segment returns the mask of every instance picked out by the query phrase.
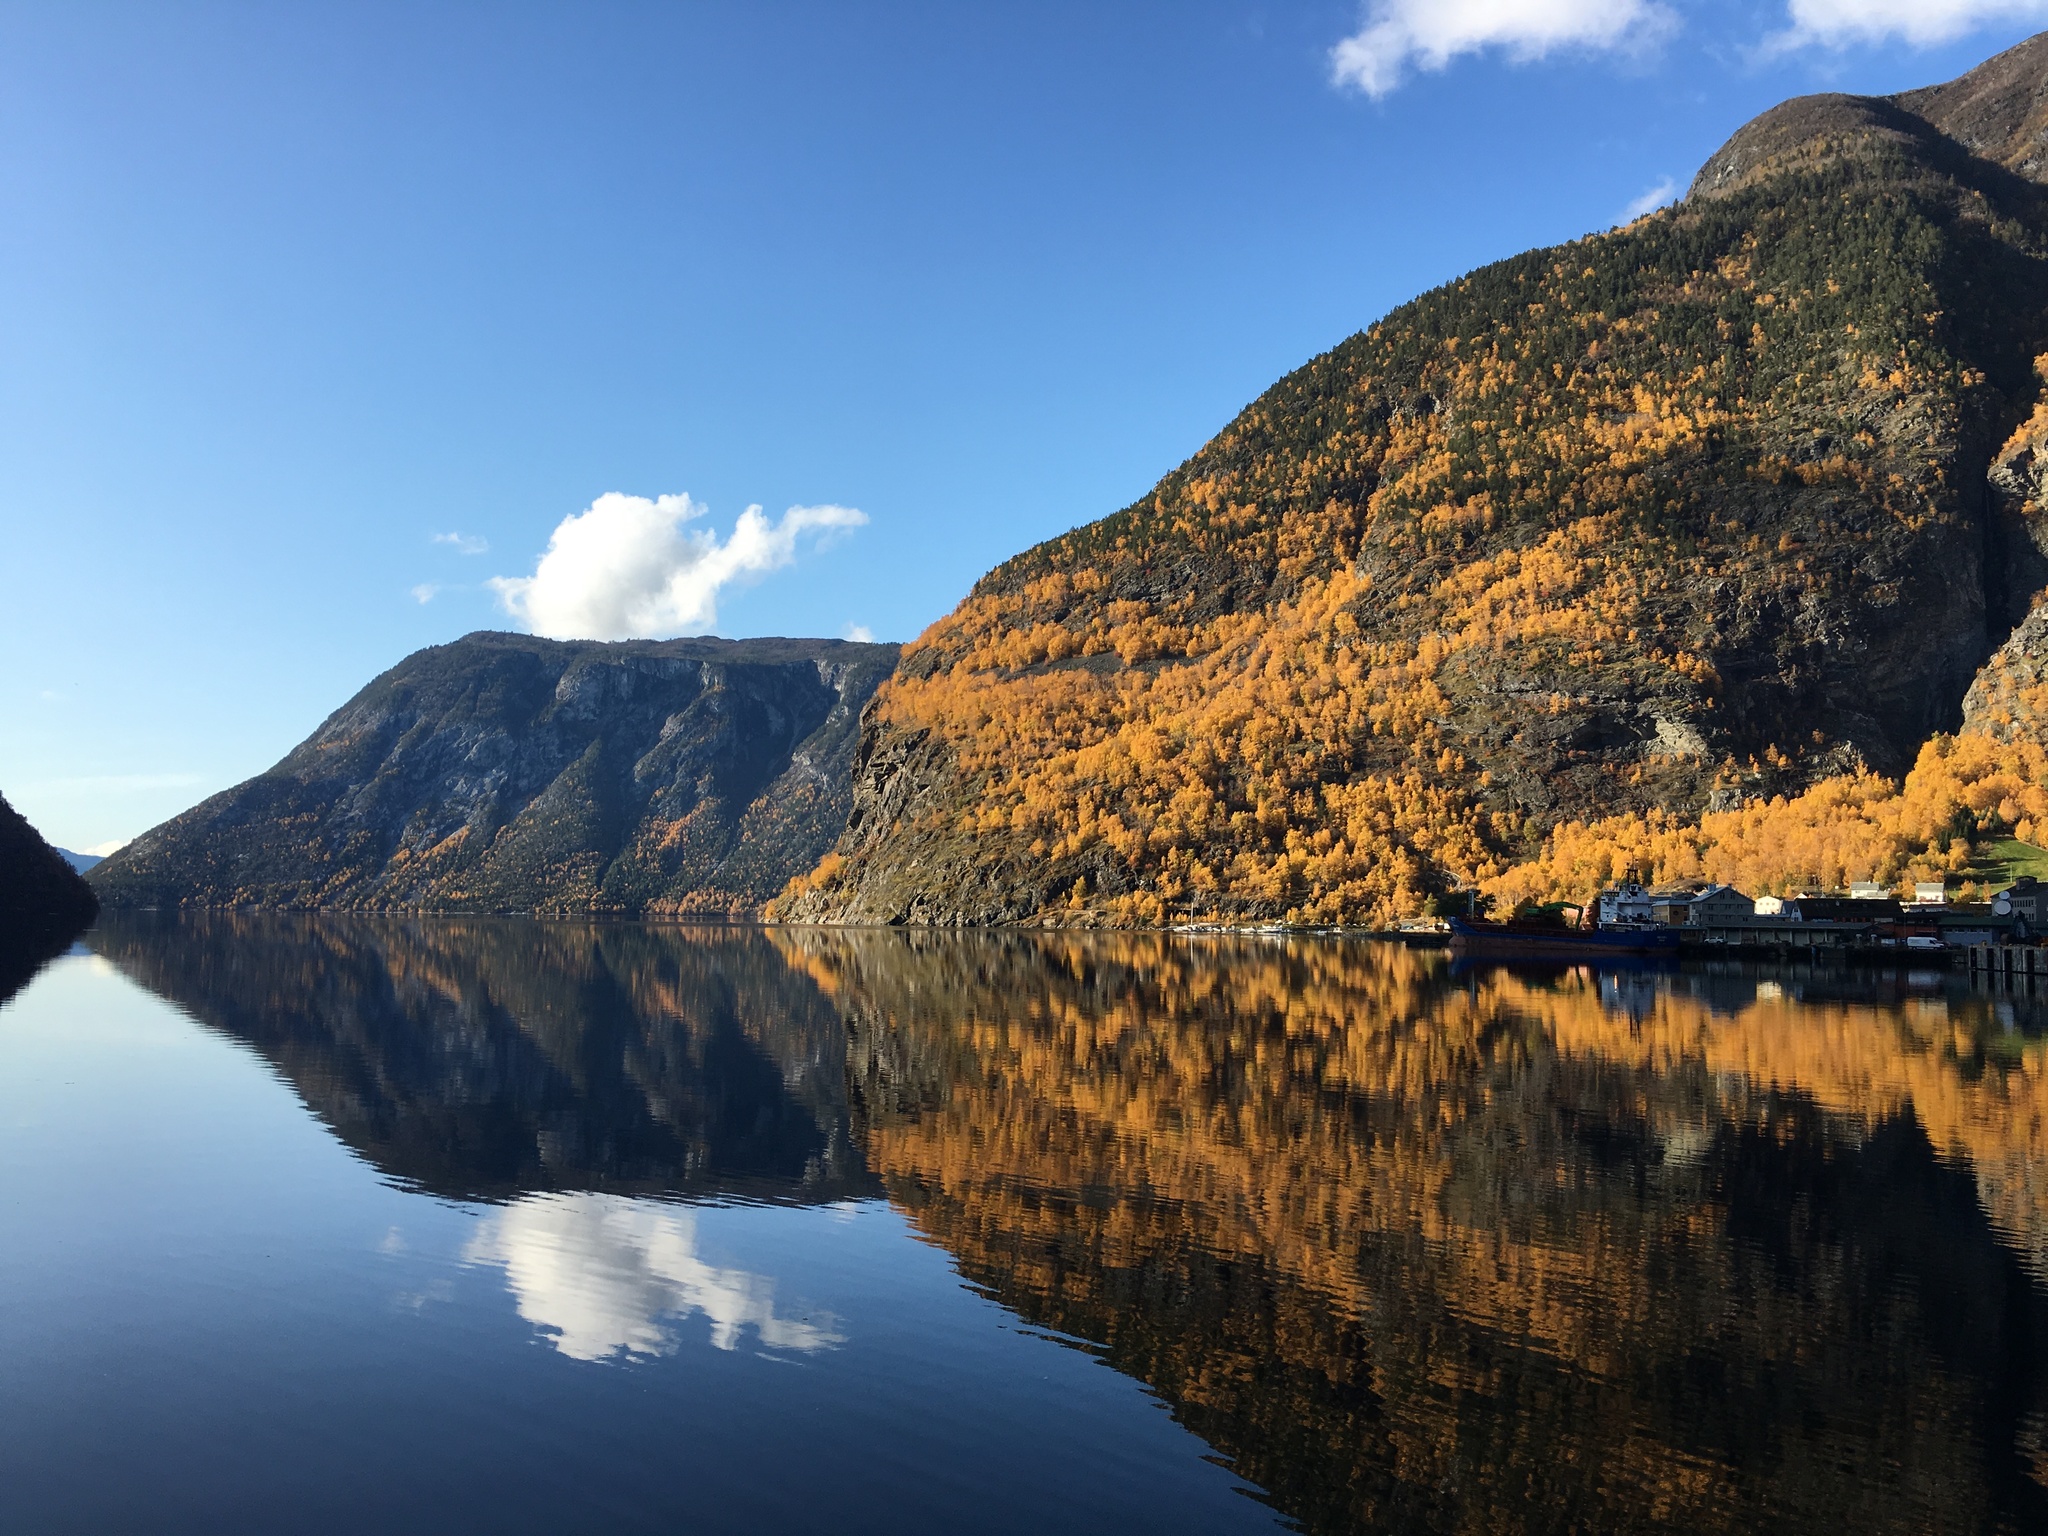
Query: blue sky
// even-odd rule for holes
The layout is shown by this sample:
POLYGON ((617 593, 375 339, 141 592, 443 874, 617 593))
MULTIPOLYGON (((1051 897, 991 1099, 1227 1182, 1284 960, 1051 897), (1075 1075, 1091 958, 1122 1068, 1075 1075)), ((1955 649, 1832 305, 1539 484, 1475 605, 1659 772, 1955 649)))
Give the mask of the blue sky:
POLYGON ((67 4, 0 7, 0 525, 10 580, 0 619, 0 788, 55 841, 79 848, 126 837, 273 762, 369 678, 417 647, 552 612, 722 633, 915 636, 1007 554, 1131 502, 1275 378, 1416 293, 1491 259, 1614 224, 1644 195, 1677 188, 1739 124, 1782 97, 1820 88, 1884 93, 1950 77, 2048 22, 2042 0, 1790 0, 1712 5, 1650 0, 1374 0, 1368 4, 420 4, 67 4), (611 492, 626 532, 698 563, 688 593, 664 606, 542 604, 531 583, 553 530, 611 492), (691 530, 725 541, 749 504, 764 508, 756 558, 703 566, 691 530))

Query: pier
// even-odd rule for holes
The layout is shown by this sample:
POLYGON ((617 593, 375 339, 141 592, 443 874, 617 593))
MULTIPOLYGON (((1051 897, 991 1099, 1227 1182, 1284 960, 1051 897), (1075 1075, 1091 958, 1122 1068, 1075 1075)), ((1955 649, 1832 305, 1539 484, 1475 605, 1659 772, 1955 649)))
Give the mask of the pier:
POLYGON ((1979 944, 1970 946, 1965 951, 1970 972, 1975 977, 2022 979, 2048 981, 2048 948, 2026 945, 1979 944))

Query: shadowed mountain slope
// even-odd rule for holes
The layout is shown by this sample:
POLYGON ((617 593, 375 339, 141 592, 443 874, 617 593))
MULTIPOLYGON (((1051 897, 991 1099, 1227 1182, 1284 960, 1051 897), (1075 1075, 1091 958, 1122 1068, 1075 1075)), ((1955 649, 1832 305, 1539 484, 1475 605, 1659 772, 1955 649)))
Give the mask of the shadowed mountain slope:
POLYGON ((859 711, 896 660, 897 646, 815 640, 567 642, 481 632, 410 656, 359 693, 277 766, 149 832, 91 871, 92 883, 110 905, 725 914, 752 911, 828 849, 845 821, 859 711))
POLYGON ((0 796, 0 1003, 25 984, 46 961, 60 953, 93 922, 99 906, 93 892, 64 859, 4 798, 0 796))
POLYGON ((2034 359, 2048 348, 2048 194, 2035 180, 2048 44, 2037 38, 1952 84, 1888 99, 1822 96, 1786 103, 1743 129, 1708 163, 1688 200, 1616 231, 1497 263, 1417 299, 1283 379, 1135 506, 1018 555, 915 643, 869 713, 849 825, 834 854, 784 902, 789 916, 828 921, 1142 923, 1190 913, 1240 920, 1373 921, 1418 911, 1447 886, 1500 877, 1567 820, 1727 809, 1862 771, 1898 776, 1932 735, 1961 726, 1964 693, 2048 582, 2047 535, 2029 449, 2008 441, 2043 395, 2034 359))

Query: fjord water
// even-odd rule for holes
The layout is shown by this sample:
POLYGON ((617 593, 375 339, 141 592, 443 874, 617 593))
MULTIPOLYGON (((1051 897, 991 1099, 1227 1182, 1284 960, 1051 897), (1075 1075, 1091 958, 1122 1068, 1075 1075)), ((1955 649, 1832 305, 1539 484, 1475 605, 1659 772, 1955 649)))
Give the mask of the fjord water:
POLYGON ((1358 942, 117 914, 0 1012, 0 1521, 7 1531, 387 1530, 2020 1531, 2048 1529, 2048 1040, 2025 1004, 1942 976, 1458 971, 1440 957, 1358 942))

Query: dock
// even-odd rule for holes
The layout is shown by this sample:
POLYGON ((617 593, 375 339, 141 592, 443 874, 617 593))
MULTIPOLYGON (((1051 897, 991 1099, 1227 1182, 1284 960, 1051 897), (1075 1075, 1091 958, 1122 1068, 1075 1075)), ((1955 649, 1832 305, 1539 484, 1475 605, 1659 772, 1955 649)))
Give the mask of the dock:
POLYGON ((1968 967, 1973 977, 2017 980, 2022 979, 2048 982, 2048 948, 2026 945, 1979 944, 1966 947, 1968 967))

